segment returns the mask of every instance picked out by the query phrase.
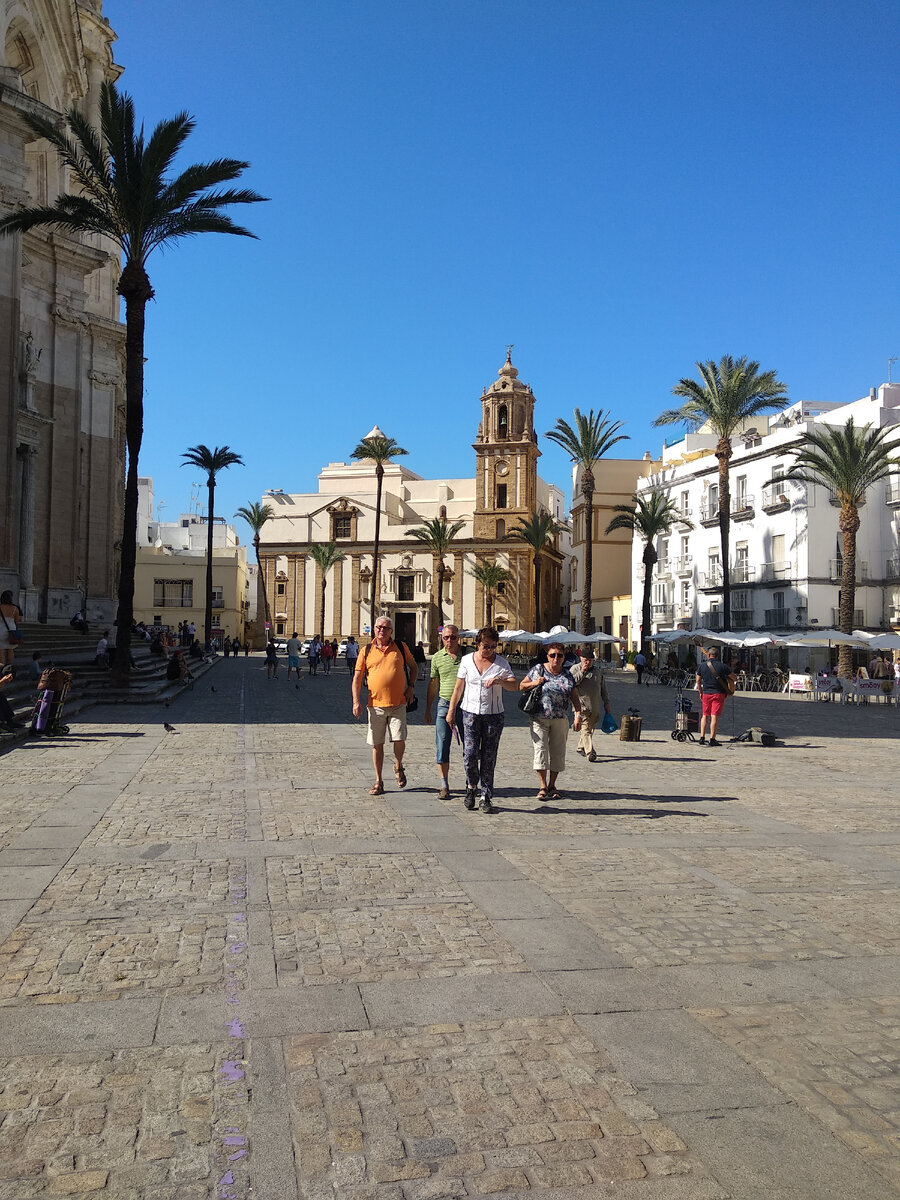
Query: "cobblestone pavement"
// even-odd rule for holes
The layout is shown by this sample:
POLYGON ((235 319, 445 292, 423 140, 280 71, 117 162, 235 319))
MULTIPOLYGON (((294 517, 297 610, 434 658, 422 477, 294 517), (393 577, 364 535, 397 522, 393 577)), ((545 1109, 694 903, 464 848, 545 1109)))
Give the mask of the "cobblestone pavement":
POLYGON ((784 739, 775 749, 740 742, 717 751, 671 740, 675 693, 612 678, 613 709, 642 708, 645 730, 639 744, 597 735, 598 763, 570 754, 558 802, 538 803, 527 728, 516 709, 501 740, 495 816, 462 808, 460 751, 454 747, 451 800, 438 801, 432 729, 411 724, 403 792, 387 770, 385 796, 369 797, 372 769, 363 726, 350 718, 347 674, 268 681, 259 658, 219 661, 209 682, 166 708, 99 708, 73 724, 69 738, 24 743, 0 760, 0 1200, 86 1195, 126 1200, 417 1200, 498 1195, 546 1200, 874 1200, 900 1193, 900 974, 897 969, 900 845, 895 778, 900 711, 876 704, 858 709, 784 697, 738 696, 724 718, 727 735, 761 724, 784 739))

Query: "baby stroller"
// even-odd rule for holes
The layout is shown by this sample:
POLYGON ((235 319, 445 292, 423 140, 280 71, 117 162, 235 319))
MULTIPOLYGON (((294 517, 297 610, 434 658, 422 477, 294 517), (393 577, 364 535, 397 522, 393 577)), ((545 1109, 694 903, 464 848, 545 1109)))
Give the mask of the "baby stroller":
POLYGON ((671 733, 672 739, 683 742, 688 740, 694 741, 694 734, 699 731, 699 712, 693 710, 693 701, 684 694, 683 689, 679 688, 676 700, 675 719, 675 727, 671 733))
POLYGON ((56 668, 44 669, 38 684, 38 694, 32 714, 31 727, 33 732, 51 736, 62 736, 69 733, 69 726, 60 722, 61 713, 71 685, 71 674, 67 671, 56 668))

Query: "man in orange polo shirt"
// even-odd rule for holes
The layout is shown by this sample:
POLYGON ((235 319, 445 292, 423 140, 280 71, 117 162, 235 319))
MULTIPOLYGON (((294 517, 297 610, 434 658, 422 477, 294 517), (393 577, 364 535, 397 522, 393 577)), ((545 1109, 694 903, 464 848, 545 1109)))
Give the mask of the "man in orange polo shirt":
POLYGON ((390 737, 394 750, 394 770, 400 789, 405 788, 407 780, 402 763, 407 734, 406 705, 413 697, 418 668, 408 647, 394 643, 392 622, 387 617, 378 617, 374 626, 374 640, 358 658, 352 686, 353 716, 358 719, 362 710, 360 694, 364 680, 368 688, 368 743, 371 747, 376 780, 369 793, 374 796, 384 794, 383 775, 384 745, 386 736, 390 737))

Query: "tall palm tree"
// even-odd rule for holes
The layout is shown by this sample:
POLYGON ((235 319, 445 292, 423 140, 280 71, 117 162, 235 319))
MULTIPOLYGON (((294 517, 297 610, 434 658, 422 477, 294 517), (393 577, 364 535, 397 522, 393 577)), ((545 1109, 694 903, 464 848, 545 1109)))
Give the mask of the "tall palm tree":
POLYGON ((217 472, 232 465, 243 465, 243 460, 240 455, 230 451, 228 446, 209 448, 202 444, 189 448, 182 456, 183 460, 182 466, 194 465, 207 473, 208 501, 208 517, 205 612, 204 616, 204 638, 206 647, 211 644, 212 613, 212 599, 213 585, 212 581, 213 555, 214 501, 217 472))
POLYGON ((146 141, 143 128, 136 128, 133 100, 109 82, 102 84, 99 105, 100 126, 97 130, 74 105, 65 116, 65 128, 38 115, 21 112, 21 120, 50 143, 71 175, 74 191, 60 195, 53 204, 23 209, 0 220, 0 235, 49 225, 76 234, 100 234, 114 244, 125 260, 117 288, 125 303, 125 427, 127 466, 118 594, 116 674, 128 682, 133 608, 138 496, 138 463, 143 431, 143 380, 145 307, 154 294, 145 265, 153 250, 201 233, 214 232, 254 237, 250 231, 234 223, 222 210, 231 205, 253 203, 265 199, 251 190, 220 188, 239 177, 250 164, 229 158, 190 166, 173 178, 172 163, 196 124, 186 112, 160 122, 146 141))
MULTIPOLYGON (((856 541, 860 523, 858 510, 870 488, 900 467, 900 458, 891 454, 897 447, 884 444, 891 427, 873 428, 870 423, 857 428, 852 417, 841 427, 818 425, 807 428, 793 464, 784 473, 784 478, 800 482, 823 484, 835 494, 840 504, 839 525, 843 546, 839 611, 841 632, 851 634, 854 620, 856 580, 856 541)), ((839 676, 850 677, 852 673, 851 646, 840 646, 839 651, 839 676)))
MULTIPOLYGON (((415 538, 432 551, 437 583, 437 629, 444 625, 443 592, 446 570, 444 559, 457 535, 466 523, 463 519, 450 523, 446 517, 438 517, 427 520, 423 525, 407 530, 405 536, 415 538)), ((432 634, 432 644, 436 641, 437 631, 432 634)))
POLYGON ((325 620, 325 603, 327 579, 328 572, 338 563, 344 560, 346 556, 344 552, 338 548, 334 542, 326 544, 311 544, 310 549, 310 556, 321 570, 321 617, 319 635, 324 642, 325 620))
POLYGON ((258 571, 258 579, 262 586, 266 627, 271 629, 271 614, 267 591, 261 568, 259 548, 260 544, 260 535, 264 525, 276 515, 271 505, 257 502, 251 502, 239 508, 234 515, 243 519, 250 527, 253 532, 253 543, 258 571))
POLYGON ((384 473, 384 464, 391 459, 409 453, 392 438, 387 437, 376 425, 368 435, 362 439, 351 453, 351 457, 358 460, 371 460, 375 463, 377 486, 370 605, 370 625, 373 629, 376 617, 376 603, 378 592, 381 502, 384 473))
POLYGON ((550 545, 559 529, 558 524, 548 512, 534 510, 528 518, 520 518, 519 525, 508 532, 504 540, 519 541, 524 542, 531 547, 533 558, 533 596, 535 633, 541 622, 540 597, 540 562, 543 551, 550 545))
POLYGON ((618 514, 607 525, 606 534, 619 530, 627 530, 645 542, 642 560, 644 564, 642 611, 641 650, 646 656, 650 653, 649 639, 651 630, 651 594, 653 569, 659 559, 655 544, 659 537, 668 536, 676 522, 691 528, 692 524, 679 510, 672 499, 660 490, 654 489, 644 496, 636 494, 632 495, 632 505, 615 505, 613 511, 618 514))
POLYGON ((585 564, 581 608, 582 631, 586 634, 594 633, 594 623, 592 613, 592 586, 594 541, 593 536, 593 500, 596 482, 594 472, 598 462, 612 446, 623 440, 628 440, 628 435, 617 434, 624 422, 610 422, 609 414, 601 410, 595 415, 592 408, 586 417, 577 406, 574 410, 574 427, 561 418, 557 419, 554 429, 545 433, 545 437, 559 445, 581 471, 581 490, 585 506, 585 564))
POLYGON ((665 411, 655 421, 656 425, 682 423, 694 430, 707 423, 718 438, 715 454, 718 460, 719 488, 719 521, 723 579, 723 616, 725 629, 730 629, 731 621, 729 545, 730 529, 730 502, 729 465, 732 454, 732 435, 748 420, 768 410, 782 410, 786 404, 787 386, 778 380, 774 370, 761 372, 759 363, 743 357, 736 359, 726 354, 718 363, 711 360, 696 363, 701 381, 683 378, 672 389, 674 395, 684 398, 686 402, 679 408, 665 411))
POLYGON ((485 624, 490 627, 493 623, 493 603, 500 584, 507 582, 511 579, 511 572, 496 562, 482 559, 467 573, 481 585, 485 599, 485 624))

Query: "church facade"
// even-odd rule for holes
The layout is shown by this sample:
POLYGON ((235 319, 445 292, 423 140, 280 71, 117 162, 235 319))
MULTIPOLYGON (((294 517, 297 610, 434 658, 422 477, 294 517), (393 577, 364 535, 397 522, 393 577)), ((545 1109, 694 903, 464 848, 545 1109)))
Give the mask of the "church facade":
MULTIPOLYGON (((0 239, 0 481, 4 518, 0 526, 0 590, 10 588, 29 622, 61 620, 85 606, 91 619, 108 620, 114 616, 118 568, 116 540, 121 529, 124 468, 124 329, 119 320, 119 261, 113 249, 95 236, 82 238, 56 230, 44 229, 0 239)), ((74 105, 97 124, 100 86, 121 73, 112 56, 113 31, 102 15, 101 0, 13 0, 0 8, 0 212, 51 202, 71 184, 56 155, 25 126, 23 115, 35 112, 51 120, 74 105)))
MULTIPOLYGON (((521 381, 509 355, 493 383, 482 391, 476 439, 474 478, 426 480, 397 461, 384 464, 376 612, 391 616, 397 636, 410 643, 436 644, 437 563, 428 548, 407 533, 437 516, 464 523, 447 555, 443 602, 444 619, 467 629, 485 624, 489 599, 470 571, 480 561, 494 561, 507 568, 511 577, 491 599, 493 623, 500 628, 548 628, 565 616, 562 605, 563 568, 568 559, 568 531, 564 527, 538 559, 540 612, 534 612, 534 554, 526 543, 506 540, 506 535, 535 511, 545 511, 565 525, 563 491, 537 476, 539 449, 534 426, 534 393, 521 381)), ((318 475, 318 491, 307 495, 270 491, 261 498, 275 512, 260 536, 261 587, 265 587, 276 637, 324 632, 326 637, 367 637, 374 621, 370 606, 377 481, 374 462, 329 463, 318 475), (310 555, 311 545, 333 541, 345 556, 324 578, 310 555)))

